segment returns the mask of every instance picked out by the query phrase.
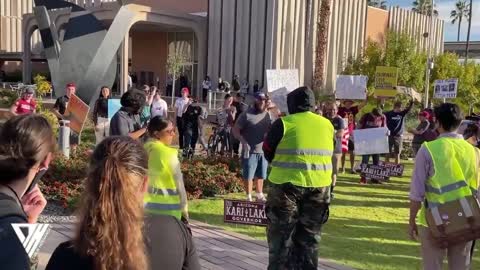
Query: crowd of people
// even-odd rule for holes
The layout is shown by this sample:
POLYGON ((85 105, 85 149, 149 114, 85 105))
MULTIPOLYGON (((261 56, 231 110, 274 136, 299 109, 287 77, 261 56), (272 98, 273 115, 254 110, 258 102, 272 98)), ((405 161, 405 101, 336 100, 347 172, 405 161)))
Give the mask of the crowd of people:
MULTIPOLYGON (((129 90, 120 98, 121 109, 108 121, 109 87, 102 88, 92 114, 97 139, 95 149, 92 153, 78 217, 76 234, 72 239, 58 246, 47 265, 47 270, 66 269, 201 269, 190 229, 187 197, 178 154, 193 155, 198 140, 206 148, 202 134, 208 114, 195 97, 190 97, 189 88, 184 88, 175 103, 173 121, 168 118, 168 108, 157 88, 145 86, 140 90, 129 90), (178 137, 179 149, 172 147, 178 137)), ((218 131, 229 153, 241 161, 247 201, 265 202, 268 221, 269 269, 317 269, 320 231, 323 225, 327 222, 338 174, 345 171, 346 156, 350 157, 351 172, 356 174, 354 129, 383 128, 388 130, 389 150, 386 159, 399 163, 405 132, 405 119, 414 106, 413 100, 404 108, 402 102, 395 102, 391 111, 384 113, 380 105, 356 119, 366 102, 357 104, 350 100, 325 102, 318 107, 313 91, 302 86, 287 95, 288 115, 278 113, 268 96, 260 91, 254 94, 254 101, 249 107, 240 95, 226 95, 223 106, 216 112, 218 131), (262 192, 265 179, 271 183, 268 196, 262 192)), ((480 154, 474 146, 479 146, 479 120, 471 117, 460 135, 456 132, 464 119, 459 107, 449 102, 430 109, 422 109, 418 115, 419 125, 407 131, 413 134, 412 147, 416 157, 410 193, 410 236, 421 241, 424 266, 426 270, 440 270, 447 250, 450 269, 469 269, 474 238, 465 236, 445 246, 438 246, 429 234, 431 225, 428 221, 433 205, 438 207, 451 201, 469 199, 479 187, 480 154)), ((36 114, 32 90, 26 89, 24 94, 12 107, 15 116, 6 122, 0 132, 0 231, 7 232, 2 243, 10 246, 0 256, 0 263, 8 269, 29 269, 28 257, 9 224, 16 223, 35 223, 47 203, 37 183, 51 162, 56 144, 52 128, 46 119, 36 114)), ((57 99, 53 110, 61 121, 69 118, 65 113, 70 99, 75 92, 75 84, 67 84, 65 95, 57 99)), ((371 155, 364 155, 361 162, 367 165, 371 155)), ((378 164, 381 156, 373 154, 373 163, 378 164)), ((73 133, 72 144, 78 143, 78 134, 73 133)), ((362 177, 361 184, 370 180, 362 177)))

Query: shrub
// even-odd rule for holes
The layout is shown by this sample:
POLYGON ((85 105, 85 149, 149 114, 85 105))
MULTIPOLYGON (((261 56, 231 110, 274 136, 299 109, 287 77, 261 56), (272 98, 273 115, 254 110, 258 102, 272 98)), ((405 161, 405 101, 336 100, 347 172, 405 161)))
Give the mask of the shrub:
POLYGON ((40 187, 49 202, 53 202, 58 203, 65 208, 74 209, 79 197, 84 188, 84 179, 86 178, 88 167, 88 163, 89 159, 86 153, 87 149, 83 146, 79 146, 75 155, 71 155, 70 159, 66 159, 60 152, 57 152, 47 172, 40 183, 40 187))
POLYGON ((241 178, 238 161, 230 160, 226 158, 209 158, 205 159, 188 160, 183 162, 182 169, 186 189, 189 199, 194 199, 206 197, 212 197, 216 195, 224 195, 230 193, 239 192, 243 190, 242 180, 241 178))
POLYGON ((3 107, 10 107, 18 98, 17 94, 14 91, 6 89, 1 89, 0 92, 0 106, 3 107))

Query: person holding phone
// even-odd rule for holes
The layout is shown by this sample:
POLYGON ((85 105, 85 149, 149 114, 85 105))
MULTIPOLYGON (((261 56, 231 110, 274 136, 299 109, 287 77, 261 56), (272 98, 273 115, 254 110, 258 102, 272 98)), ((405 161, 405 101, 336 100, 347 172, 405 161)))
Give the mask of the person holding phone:
POLYGON ((0 264, 2 269, 30 269, 30 264, 28 256, 22 244, 15 233, 11 224, 36 223, 39 216, 45 207, 47 202, 37 185, 38 181, 46 171, 51 161, 55 146, 55 138, 51 127, 47 120, 41 116, 32 114, 13 117, 4 124, 0 132, 0 233, 0 250, 0 264))

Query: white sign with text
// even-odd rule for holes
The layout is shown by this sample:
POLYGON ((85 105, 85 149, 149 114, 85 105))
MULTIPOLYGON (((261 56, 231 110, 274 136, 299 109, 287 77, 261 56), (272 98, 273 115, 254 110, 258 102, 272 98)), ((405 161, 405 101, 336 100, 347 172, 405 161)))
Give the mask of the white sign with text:
POLYGON ((458 79, 449 79, 447 80, 436 80, 434 84, 434 97, 437 98, 456 98, 457 94, 458 84, 458 79))
POLYGON ((336 99, 364 100, 367 98, 367 87, 368 77, 361 75, 338 75, 336 82, 336 88, 335 95, 336 99))
POLYGON ((380 154, 389 153, 388 136, 388 128, 372 128, 366 129, 354 130, 354 135, 355 155, 363 155, 380 154))
POLYGON ((287 94, 300 87, 299 76, 299 72, 297 69, 285 70, 280 69, 278 70, 266 70, 266 74, 267 88, 269 95, 272 101, 276 104, 278 109, 282 112, 286 113, 288 112, 287 99, 287 94))

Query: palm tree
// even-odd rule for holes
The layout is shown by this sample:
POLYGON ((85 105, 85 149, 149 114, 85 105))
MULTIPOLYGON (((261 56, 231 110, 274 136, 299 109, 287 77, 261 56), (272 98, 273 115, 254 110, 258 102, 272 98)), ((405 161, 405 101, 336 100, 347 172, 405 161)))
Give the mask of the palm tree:
MULTIPOLYGON (((432 0, 417 0, 412 3, 413 7, 412 10, 416 12, 424 15, 431 16, 431 12, 432 8, 431 9, 432 4, 432 0)), ((434 8, 433 14, 436 16, 438 16, 438 11, 435 9, 434 8)))
POLYGON ((382 9, 387 10, 387 1, 381 0, 369 0, 367 1, 369 6, 376 7, 382 9))
POLYGON ((318 12, 317 31, 316 57, 315 62, 315 68, 313 81, 313 85, 314 91, 320 92, 323 87, 325 78, 324 77, 324 73, 326 58, 326 53, 328 41, 328 30, 330 21, 330 17, 332 2, 332 0, 321 0, 321 5, 318 12))
POLYGON ((452 19, 451 23, 454 24, 458 21, 458 32, 457 41, 460 41, 461 27, 463 17, 464 18, 468 19, 469 8, 466 2, 466 0, 458 0, 455 5, 455 9, 451 11, 451 19, 452 19))
POLYGON ((468 19, 469 21, 467 35, 466 49, 465 60, 465 65, 469 64, 468 63, 469 53, 470 41, 470 37, 472 21, 472 14, 473 4, 473 0, 470 0, 470 3, 468 7, 468 19))

